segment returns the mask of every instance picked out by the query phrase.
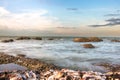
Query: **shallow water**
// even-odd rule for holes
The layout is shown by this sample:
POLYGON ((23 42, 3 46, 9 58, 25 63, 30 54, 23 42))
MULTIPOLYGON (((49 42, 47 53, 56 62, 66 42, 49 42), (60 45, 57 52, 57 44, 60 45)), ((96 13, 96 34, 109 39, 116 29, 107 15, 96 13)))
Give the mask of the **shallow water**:
POLYGON ((89 70, 98 71, 104 71, 104 68, 98 66, 92 65, 95 64, 101 63, 105 62, 113 64, 120 64, 120 43, 116 42, 110 42, 110 40, 106 39, 105 38, 103 42, 86 42, 92 44, 97 48, 91 49, 86 49, 81 46, 86 43, 84 42, 77 42, 77 43, 72 41, 72 38, 61 38, 63 39, 47 40, 48 39, 40 40, 21 40, 10 43, 4 43, 0 42, 0 52, 3 52, 14 55, 19 54, 24 54, 28 56, 26 57, 37 58, 46 62, 50 63, 54 63, 55 65, 72 68, 73 69, 89 70))

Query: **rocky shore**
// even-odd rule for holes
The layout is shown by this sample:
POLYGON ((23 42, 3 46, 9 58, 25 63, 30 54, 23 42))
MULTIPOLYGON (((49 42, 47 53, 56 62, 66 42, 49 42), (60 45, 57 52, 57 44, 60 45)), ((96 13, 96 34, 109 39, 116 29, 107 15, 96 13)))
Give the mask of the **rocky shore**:
POLYGON ((18 56, 14 56, 2 53, 0 53, 0 64, 13 63, 15 63, 26 67, 30 70, 34 70, 45 71, 52 69, 60 69, 60 67, 58 67, 52 64, 48 64, 37 59, 26 58, 25 55, 23 55, 19 54, 18 56))
MULTIPOLYGON (((15 63, 26 67, 30 70, 35 70, 46 71, 51 69, 55 69, 59 70, 63 68, 64 67, 60 67, 53 65, 55 64, 49 64, 39 60, 40 59, 29 58, 22 54, 19 54, 16 56, 9 55, 2 52, 0 52, 0 64, 15 63)), ((108 71, 113 72, 120 72, 120 65, 118 64, 103 63, 99 63, 97 64, 92 64, 94 65, 103 67, 107 69, 108 71)))
MULTIPOLYGON (((1 52, 0 55, 0 64, 13 63, 18 64, 24 66, 28 68, 28 71, 24 72, 20 73, 22 72, 17 72, 13 73, 13 72, 9 74, 10 76, 9 76, 11 79, 11 76, 15 75, 14 77, 17 78, 22 78, 19 80, 30 80, 32 79, 27 79, 30 78, 35 78, 33 79, 32 80, 120 80, 120 67, 118 64, 115 68, 115 65, 112 66, 112 65, 104 63, 102 64, 98 64, 99 66, 103 66, 107 68, 108 70, 109 68, 109 72, 105 73, 98 72, 88 71, 79 71, 78 69, 78 71, 62 68, 59 67, 52 64, 48 64, 37 59, 26 58, 25 55, 20 54, 16 56, 12 56, 1 52), (33 75, 33 76, 30 77, 31 73, 31 70, 33 75), (34 71, 40 72, 39 73, 39 74, 35 72, 34 71), (37 76, 39 77, 36 77, 37 76), (26 79, 23 79, 24 78, 26 79)), ((17 79, 12 79, 15 80, 17 79)))

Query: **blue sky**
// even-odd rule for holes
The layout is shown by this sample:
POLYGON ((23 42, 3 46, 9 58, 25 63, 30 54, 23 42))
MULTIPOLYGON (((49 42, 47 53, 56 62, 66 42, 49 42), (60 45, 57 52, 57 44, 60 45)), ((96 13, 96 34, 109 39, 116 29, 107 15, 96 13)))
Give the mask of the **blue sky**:
POLYGON ((120 36, 118 33, 119 33, 120 27, 120 19, 119 21, 120 15, 120 4, 119 6, 120 0, 0 0, 0 25, 1 26, 0 30, 2 31, 1 35, 8 35, 10 33, 16 33, 19 35, 23 35, 21 34, 20 34, 22 30, 26 30, 27 33, 26 34, 26 35, 36 35, 36 34, 43 35, 41 34, 48 35, 60 35, 84 36, 120 36), (34 33, 28 34, 30 31, 34 31, 34 33), (8 34, 4 34, 7 32, 8 34), (4 29, 8 28, 7 29, 7 30, 4 29), (19 32, 19 33, 16 32, 20 31, 19 32), (112 13, 112 17, 111 15, 112 13), (67 28, 67 32, 66 30, 67 28), (39 32, 40 30, 40 34, 39 32))

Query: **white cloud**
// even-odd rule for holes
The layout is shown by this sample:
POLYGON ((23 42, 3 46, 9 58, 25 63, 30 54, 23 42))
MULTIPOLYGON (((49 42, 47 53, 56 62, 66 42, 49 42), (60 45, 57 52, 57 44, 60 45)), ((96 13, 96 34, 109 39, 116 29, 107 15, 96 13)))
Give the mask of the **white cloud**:
POLYGON ((3 16, 4 16, 10 13, 10 12, 6 10, 2 7, 0 7, 0 17, 3 16))
MULTIPOLYGON (((46 15, 48 14, 48 11, 46 10, 32 10, 34 11, 27 10, 23 12, 19 13, 13 13, 9 11, 2 7, 0 7, 0 26, 4 26, 2 27, 7 26, 8 29, 17 30, 27 29, 40 30, 44 30, 49 29, 60 26, 61 25, 59 21, 56 17, 46 15)), ((1 30, 1 27, 0 28, 1 30)))

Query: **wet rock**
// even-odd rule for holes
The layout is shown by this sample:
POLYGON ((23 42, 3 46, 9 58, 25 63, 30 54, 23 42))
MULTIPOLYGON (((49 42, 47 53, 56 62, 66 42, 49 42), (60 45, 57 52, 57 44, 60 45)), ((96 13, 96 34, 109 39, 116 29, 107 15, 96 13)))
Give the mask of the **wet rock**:
POLYGON ((52 38, 48 38, 48 40, 55 40, 52 38))
POLYGON ((22 36, 24 37, 19 37, 15 40, 30 40, 32 38, 28 37, 26 37, 22 36))
MULTIPOLYGON (((60 69, 60 67, 58 67, 52 64, 48 64, 37 59, 33 59, 24 57, 18 57, 17 55, 17 57, 9 55, 2 53, 0 53, 0 64, 11 63, 15 63, 26 67, 31 70, 35 70, 46 71, 52 69, 60 69)), ((18 56, 23 56, 25 55, 21 55, 21 54, 18 56)))
POLYGON ((40 37, 35 37, 32 39, 38 40, 42 40, 42 38, 40 37))
POLYGON ((17 54, 18 57, 26 57, 26 55, 22 54, 17 54))
POLYGON ((6 40, 2 40, 1 42, 7 43, 10 42, 14 42, 14 40, 13 39, 10 39, 6 40))
POLYGON ((88 42, 90 41, 86 38, 74 38, 73 41, 76 42, 88 42))
POLYGON ((90 37, 86 38, 74 38, 73 41, 76 42, 98 42, 103 41, 103 40, 97 37, 90 37))
POLYGON ((120 40, 111 40, 111 42, 120 42, 120 40))
POLYGON ((103 40, 97 37, 90 37, 87 39, 91 42, 98 42, 103 41, 103 40))
POLYGON ((94 48, 96 47, 91 44, 83 44, 83 47, 86 48, 94 48))

